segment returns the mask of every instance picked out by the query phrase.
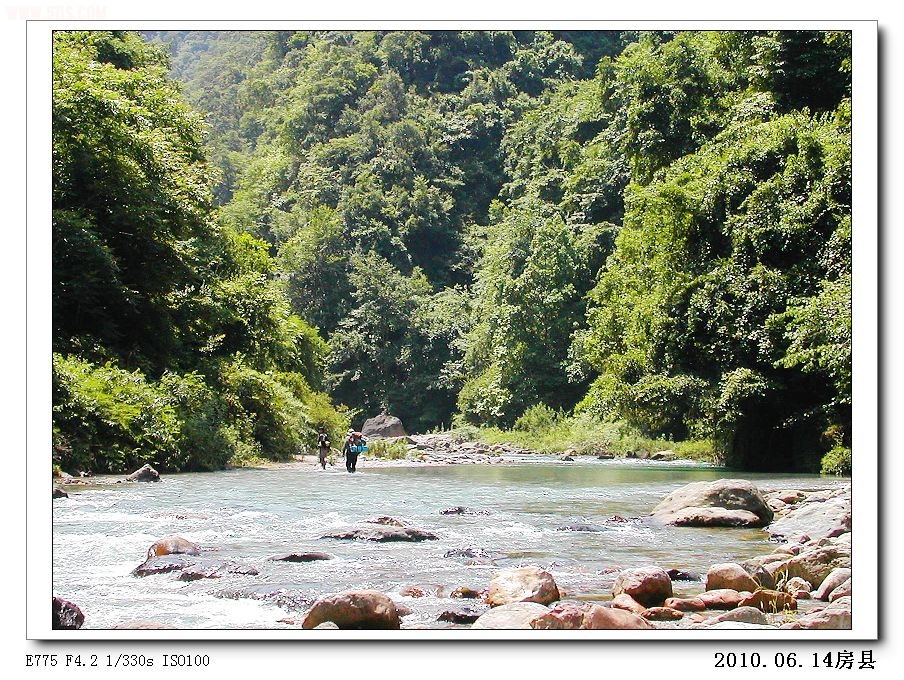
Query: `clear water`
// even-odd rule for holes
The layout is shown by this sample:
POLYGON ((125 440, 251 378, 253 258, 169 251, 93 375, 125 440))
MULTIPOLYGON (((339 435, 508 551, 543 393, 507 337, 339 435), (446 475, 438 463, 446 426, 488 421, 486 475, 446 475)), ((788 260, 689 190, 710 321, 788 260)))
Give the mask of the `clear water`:
POLYGON ((815 476, 739 474, 690 464, 610 461, 520 463, 426 467, 368 468, 366 459, 352 476, 339 466, 325 470, 235 470, 212 473, 168 475, 159 483, 111 485, 70 491, 68 498, 53 501, 53 593, 77 603, 86 615, 85 628, 103 629, 143 618, 183 629, 275 629, 293 626, 279 619, 301 619, 307 604, 321 594, 363 588, 381 590, 412 611, 402 619, 404 628, 446 628, 454 625, 436 621, 440 612, 469 603, 448 597, 459 585, 483 590, 499 568, 534 564, 548 569, 569 598, 608 599, 616 569, 652 565, 704 573, 711 564, 766 554, 772 548, 764 531, 740 529, 694 529, 657 526, 644 518, 666 494, 692 481, 744 476, 762 489, 823 487, 826 482, 815 476), (131 575, 155 540, 176 533, 205 547, 205 557, 228 560, 259 569, 258 575, 226 574, 223 578, 179 581, 177 572, 138 577, 131 575), (441 539, 417 543, 345 541, 321 537, 382 514, 437 534, 441 539), (300 563, 272 561, 273 556, 312 551, 329 553, 331 560, 300 563), (448 551, 465 548, 482 549, 491 557, 481 560, 445 556, 448 551), (442 515, 441 510, 460 505, 486 514, 442 515), (588 524, 603 530, 594 532, 560 530, 574 524, 588 524), (410 585, 422 589, 424 597, 402 596, 401 591, 410 585), (267 600, 253 595, 281 589, 285 597, 267 600), (616 515, 632 521, 611 521, 616 515))

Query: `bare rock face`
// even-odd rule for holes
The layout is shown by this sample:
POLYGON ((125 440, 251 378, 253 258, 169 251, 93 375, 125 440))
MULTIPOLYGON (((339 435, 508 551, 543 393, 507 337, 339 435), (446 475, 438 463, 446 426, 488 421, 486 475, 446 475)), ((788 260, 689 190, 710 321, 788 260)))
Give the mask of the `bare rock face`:
POLYGON ((365 438, 369 440, 374 439, 384 439, 408 436, 400 419, 390 415, 382 414, 366 420, 362 427, 361 431, 365 438))
POLYGON ((668 574, 664 569, 657 567, 644 567, 635 569, 631 569, 620 572, 613 586, 613 596, 624 593, 630 596, 645 607, 659 606, 668 598, 673 597, 672 582, 668 574))
POLYGON ((540 568, 532 566, 501 571, 491 581, 485 601, 491 608, 516 602, 532 602, 547 605, 560 599, 560 594, 552 575, 540 568))
POLYGON ((302 625, 304 629, 312 629, 325 622, 331 621, 341 629, 400 629, 400 617, 395 605, 387 595, 378 591, 368 590, 349 591, 328 595, 318 599, 304 618, 302 625))
POLYGON ((764 527, 772 521, 774 514, 759 490, 749 481, 732 479, 695 482, 678 489, 670 494, 653 509, 652 516, 662 522, 679 526, 691 526, 764 527))

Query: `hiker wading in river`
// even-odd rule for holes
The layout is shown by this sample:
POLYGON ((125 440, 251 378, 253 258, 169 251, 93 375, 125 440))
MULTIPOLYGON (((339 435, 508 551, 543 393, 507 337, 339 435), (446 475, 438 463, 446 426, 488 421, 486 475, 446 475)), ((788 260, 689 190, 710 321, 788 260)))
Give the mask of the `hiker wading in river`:
POLYGON ((367 450, 366 443, 361 433, 349 430, 343 447, 343 451, 346 461, 346 468, 348 472, 352 473, 356 471, 357 460, 360 453, 367 450))

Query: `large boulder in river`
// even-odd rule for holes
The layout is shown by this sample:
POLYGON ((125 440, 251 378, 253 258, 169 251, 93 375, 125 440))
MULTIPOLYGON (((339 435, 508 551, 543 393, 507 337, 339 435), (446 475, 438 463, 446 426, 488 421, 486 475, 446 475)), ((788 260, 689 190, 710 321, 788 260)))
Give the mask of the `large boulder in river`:
POLYGON ((772 521, 774 514, 759 490, 750 481, 733 479, 714 480, 691 483, 672 492, 655 507, 652 513, 653 517, 665 523, 678 526, 687 526, 764 527, 772 521))
POLYGON ((57 630, 71 630, 80 629, 84 623, 85 617, 83 613, 78 606, 73 603, 55 596, 52 599, 52 629, 57 630))
POLYGON ((532 602, 547 605, 560 599, 560 594, 554 579, 550 573, 536 566, 530 566, 500 571, 491 581, 485 601, 492 607, 504 605, 516 602, 532 602))
POLYGON ((180 536, 171 535, 158 540, 150 547, 147 553, 147 558, 173 554, 180 554, 197 555, 201 553, 201 548, 196 544, 180 536))
POLYGON ((158 472, 148 464, 146 464, 125 478, 128 481, 151 482, 160 482, 160 476, 158 472))
POLYGON ((407 435, 401 420, 399 418, 385 414, 380 415, 366 420, 362 427, 361 431, 365 438, 369 440, 374 439, 384 439, 400 437, 406 437, 407 435))
POLYGON ((372 590, 359 590, 342 592, 321 597, 314 604, 303 620, 302 625, 304 629, 312 629, 325 622, 330 621, 334 623, 341 629, 400 629, 400 618, 396 606, 390 597, 381 592, 372 590))
POLYGON ((673 596, 672 582, 668 574, 664 569, 657 567, 643 567, 625 570, 619 573, 613 586, 613 597, 625 593, 645 607, 662 605, 665 600, 673 596))

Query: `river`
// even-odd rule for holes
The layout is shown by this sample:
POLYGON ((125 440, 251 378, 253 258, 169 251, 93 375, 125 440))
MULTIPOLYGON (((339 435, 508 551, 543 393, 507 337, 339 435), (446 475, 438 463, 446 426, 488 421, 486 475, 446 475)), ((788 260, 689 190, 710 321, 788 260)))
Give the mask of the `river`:
POLYGON ((731 477, 749 479, 763 490, 786 488, 806 489, 833 483, 819 476, 742 474, 686 462, 611 461, 591 459, 571 463, 537 458, 530 462, 409 467, 369 467, 365 459, 353 475, 340 466, 327 469, 250 469, 166 475, 160 483, 132 483, 69 489, 69 497, 53 500, 53 594, 75 602, 86 615, 84 629, 106 629, 137 620, 149 620, 185 630, 279 629, 295 626, 280 619, 300 619, 309 603, 320 594, 362 588, 382 590, 412 611, 403 618, 403 628, 447 628, 455 625, 436 621, 440 613, 468 602, 448 597, 455 587, 485 588, 498 568, 534 564, 547 568, 570 599, 608 599, 616 569, 652 565, 704 573, 710 565, 772 552, 766 533, 760 530, 659 527, 643 519, 662 498, 688 482, 731 477), (221 578, 180 581, 174 572, 141 577, 131 575, 155 540, 175 533, 212 550, 204 555, 254 567, 258 575, 227 574, 221 578), (440 539, 418 543, 348 541, 321 538, 328 532, 345 529, 374 516, 389 516, 437 534, 440 539), (273 561, 273 556, 312 551, 328 553, 334 559, 304 563, 273 561), (472 509, 475 514, 441 514, 454 505, 472 509), (427 596, 411 598, 400 591, 414 585, 427 596), (479 559, 446 555, 469 547, 479 559), (598 531, 565 530, 587 524, 598 531))

